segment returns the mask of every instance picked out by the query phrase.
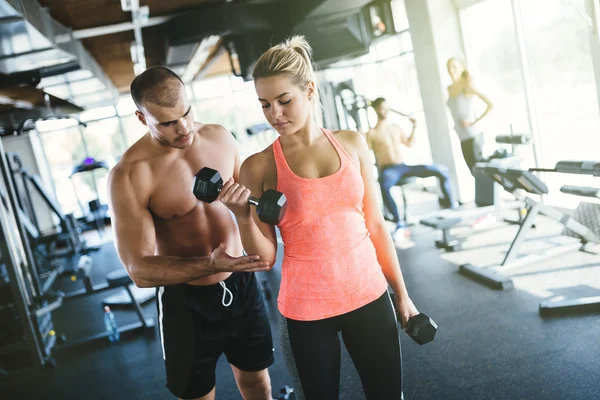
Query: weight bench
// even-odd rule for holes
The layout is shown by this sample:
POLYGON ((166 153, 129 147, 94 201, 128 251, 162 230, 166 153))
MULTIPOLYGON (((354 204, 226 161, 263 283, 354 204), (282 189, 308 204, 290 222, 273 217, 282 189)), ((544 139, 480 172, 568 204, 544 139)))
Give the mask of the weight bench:
MULTIPOLYGON (((436 247, 451 252, 462 250, 463 244, 467 239, 467 237, 457 237, 452 234, 450 230, 465 221, 484 216, 494 211, 496 211, 501 208, 495 204, 491 206, 481 207, 471 209, 453 210, 442 210, 439 214, 421 219, 420 224, 442 231, 442 239, 435 242, 436 247)), ((522 208, 522 201, 516 201, 508 202, 503 205, 502 209, 516 209, 520 211, 522 208)), ((478 233, 495 228, 500 225, 496 225, 481 229, 477 229, 478 233)), ((513 221, 504 219, 504 222, 515 224, 520 224, 522 220, 513 221)))
MULTIPOLYGON (((499 270, 517 267, 549 258, 575 250, 585 250, 587 243, 600 243, 600 238, 586 226, 555 208, 541 203, 525 196, 525 202, 527 210, 527 214, 520 227, 503 260, 500 264, 486 267, 476 267, 469 263, 459 266, 459 272, 496 289, 505 290, 513 287, 513 281, 507 276, 499 272, 499 270), (540 214, 554 220, 570 230, 580 239, 578 243, 561 245, 535 254, 519 257, 519 250, 532 226, 535 218, 540 214)), ((544 195, 548 193, 548 187, 530 171, 515 169, 501 168, 478 163, 475 167, 499 183, 507 190, 511 192, 517 188, 536 195, 544 195)))
MULTIPOLYGON (((402 201, 402 214, 399 219, 404 222, 408 226, 407 214, 408 210, 408 206, 406 194, 404 186, 412 183, 416 182, 416 177, 412 176, 408 176, 400 179, 394 186, 399 187, 401 191, 402 201)), ((387 208, 384 204, 385 215, 389 215, 391 217, 391 214, 387 208)), ((386 216, 386 219, 390 220, 392 219, 386 216)))
MULTIPOLYGON (((133 283, 124 268, 120 268, 107 274, 106 276, 107 282, 94 285, 91 280, 91 271, 93 267, 93 261, 91 257, 87 255, 81 255, 74 268, 62 271, 63 274, 70 275, 73 281, 81 280, 84 287, 81 289, 65 293, 64 299, 72 299, 82 297, 121 286, 126 286, 123 282, 133 283)), ((119 293, 114 294, 108 297, 103 300, 103 306, 115 307, 132 305, 131 296, 132 294, 138 304, 142 304, 151 299, 155 296, 155 290, 151 289, 135 287, 131 288, 128 286, 119 293)))
MULTIPOLYGON (((546 316, 565 313, 570 314, 576 312, 597 312, 600 308, 600 296, 594 296, 590 297, 584 297, 559 300, 560 301, 546 300, 539 303, 539 315, 546 316)), ((574 186, 566 185, 560 188, 561 192, 578 196, 600 199, 600 188, 574 186)), ((600 176, 600 163, 596 163, 597 168, 595 175, 593 171, 589 171, 591 175, 600 176)), ((594 205, 588 203, 587 206, 594 205)), ((577 174, 582 172, 573 172, 577 174)))
MULTIPOLYGON (((123 287, 129 296, 129 300, 139 318, 140 322, 133 324, 136 328, 124 329, 125 330, 129 330, 142 327, 144 328, 148 328, 154 325, 154 321, 150 318, 147 320, 143 314, 140 303, 132 291, 130 286, 133 282, 127 273, 125 269, 118 269, 107 274, 106 276, 109 287, 123 287)), ((105 299, 102 305, 110 305, 105 299)))
POLYGON ((451 234, 450 229, 456 226, 463 221, 463 218, 458 216, 448 216, 438 215, 421 219, 419 223, 437 230, 442 230, 442 240, 436 240, 435 244, 437 248, 446 250, 450 252, 461 250, 463 243, 451 234))
MULTIPOLYGON (((121 287, 124 289, 123 292, 128 298, 127 303, 132 305, 138 317, 139 321, 130 324, 124 325, 118 323, 118 329, 120 333, 141 329, 149 331, 156 324, 153 318, 144 316, 140 303, 140 296, 135 294, 132 290, 130 286, 133 282, 124 268, 120 268, 111 272, 106 275, 106 283, 97 285, 93 287, 92 291, 88 291, 83 289, 74 295, 72 294, 68 296, 69 299, 81 297, 89 294, 121 287)), ((68 342, 64 347, 72 347, 84 343, 107 337, 107 333, 104 331, 72 342, 68 342)), ((104 300, 103 306, 111 304, 104 300)), ((97 318, 102 318, 101 313, 98 313, 97 318)), ((119 296, 120 294, 114 295, 119 296)))
POLYGON ((395 186, 396 186, 400 187, 401 191, 402 199, 403 204, 402 209, 403 212, 402 217, 405 224, 408 225, 408 205, 406 195, 405 186, 412 183, 416 182, 416 177, 410 176, 406 177, 401 178, 399 181, 395 186))

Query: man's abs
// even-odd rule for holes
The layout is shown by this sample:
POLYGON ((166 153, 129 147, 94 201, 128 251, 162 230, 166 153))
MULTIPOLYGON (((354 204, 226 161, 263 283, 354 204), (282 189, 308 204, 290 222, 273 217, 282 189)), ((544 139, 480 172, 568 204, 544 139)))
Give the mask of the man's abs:
MULTIPOLYGON (((157 244, 156 251, 157 255, 169 256, 186 258, 191 257, 203 257, 210 256, 213 250, 223 242, 226 246, 227 254, 233 257, 242 256, 243 251, 238 227, 228 209, 220 202, 208 203, 196 202, 192 209, 180 217, 166 220, 154 217, 157 244)), ((191 281, 187 283, 193 285, 209 285, 222 281, 228 277, 231 273, 220 273, 191 281)))
POLYGON ((391 165, 401 164, 405 162, 398 148, 392 148, 393 144, 376 144, 373 148, 379 169, 383 169, 391 165))

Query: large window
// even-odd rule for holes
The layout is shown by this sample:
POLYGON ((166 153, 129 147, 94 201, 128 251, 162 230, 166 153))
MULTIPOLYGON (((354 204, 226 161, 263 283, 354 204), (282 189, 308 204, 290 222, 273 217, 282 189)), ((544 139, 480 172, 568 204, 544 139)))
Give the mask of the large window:
POLYGON ((262 149, 249 144, 246 131, 249 126, 266 122, 252 82, 243 82, 241 78, 231 77, 218 77, 196 82, 192 85, 194 96, 192 104, 196 121, 222 125, 234 134, 240 145, 240 151, 243 158, 257 151, 262 149))
MULTIPOLYGON (((80 157, 79 163, 83 161, 85 157, 91 157, 98 161, 106 162, 109 168, 113 167, 117 160, 126 148, 124 137, 122 134, 118 117, 115 117, 92 122, 89 122, 87 128, 81 128, 85 142, 85 149, 81 148, 77 153, 80 157)), ((96 189, 101 203, 106 204, 108 200, 107 193, 107 183, 108 171, 102 169, 98 169, 92 172, 82 173, 77 176, 78 188, 83 185, 87 186, 86 192, 90 194, 89 188, 95 197, 82 199, 85 204, 96 198, 96 189)))
MULTIPOLYGON (((527 107, 514 22, 510 0, 485 0, 461 12, 461 20, 466 52, 467 67, 473 78, 474 85, 494 103, 494 109, 485 120, 486 139, 489 144, 487 151, 496 146, 493 139, 497 135, 513 133, 522 134, 531 132, 527 111, 527 107)), ((520 155, 525 158, 523 165, 533 164, 533 153, 530 149, 520 155)), ((485 105, 480 105, 483 110, 485 105)))
POLYGON ((81 153, 83 146, 79 127, 75 126, 58 130, 47 131, 47 132, 40 131, 40 136, 49 165, 56 190, 57 199, 62 208, 64 213, 74 213, 77 217, 83 214, 78 200, 80 195, 82 199, 95 198, 95 193, 87 185, 77 188, 77 191, 74 190, 73 182, 69 178, 72 172, 74 165, 82 160, 85 155, 81 153))
MULTIPOLYGON (((426 164, 432 162, 431 154, 414 58, 412 51, 412 44, 409 32, 379 40, 371 46, 369 54, 352 60, 339 62, 325 71, 326 79, 333 82, 353 81, 355 93, 371 100, 380 97, 384 97, 391 109, 397 110, 403 113, 412 115, 418 120, 419 132, 415 146, 404 154, 407 163, 416 164, 426 164)), ((388 117, 390 121, 398 124, 406 130, 411 130, 411 124, 406 118, 392 112, 388 117)), ((376 121, 373 110, 369 108, 369 123, 372 127, 376 121)))
MULTIPOLYGON (((115 116, 87 122, 87 127, 78 124, 74 119, 40 122, 37 126, 56 190, 56 197, 65 213, 73 213, 78 216, 88 213, 88 202, 97 198, 104 204, 108 201, 107 194, 107 181, 108 171, 104 169, 98 169, 93 172, 79 173, 71 176, 74 167, 90 157, 98 161, 105 161, 110 169, 126 149, 125 137, 121 129, 119 118, 115 116)), ((114 107, 100 109, 93 109, 81 114, 82 120, 114 114, 114 107)))
POLYGON ((125 117, 121 117, 121 121, 126 139, 127 147, 129 147, 142 137, 147 131, 146 126, 141 123, 138 119, 136 115, 129 115, 125 117))
MULTIPOLYGON (((544 164, 550 167, 560 160, 571 159, 598 159, 600 154, 600 117, 595 76, 593 66, 590 37, 590 28, 586 19, 586 0, 528 0, 521 2, 524 31, 530 64, 536 111, 541 139, 541 148, 544 164)), ((592 178, 551 174, 547 174, 545 179, 552 194, 550 201, 564 204, 578 201, 576 197, 565 195, 559 192, 560 186, 566 184, 599 184, 592 178)))
MULTIPOLYGON (((513 11, 513 0, 484 0, 460 12, 467 57, 468 66, 475 76, 478 86, 487 93, 496 107, 486 126, 492 135, 509 133, 511 125, 515 132, 530 131, 529 118, 537 122, 539 139, 536 145, 540 152, 544 166, 551 167, 559 160, 572 159, 597 159, 600 146, 600 116, 592 57, 589 22, 592 18, 587 15, 586 0, 514 0, 516 16, 513 11), (525 95, 525 82, 531 88, 532 96, 528 105, 525 95), (526 64, 521 66, 518 43, 522 44, 526 64), (523 41, 518 41, 517 31, 522 31, 523 41)), ((581 199, 563 194, 559 190, 560 186, 567 183, 575 185, 598 185, 592 178, 581 176, 568 176, 557 174, 546 174, 542 177, 551 190, 547 202, 570 207, 576 205, 581 199)), ((524 167, 534 166, 532 152, 524 155, 524 167)))

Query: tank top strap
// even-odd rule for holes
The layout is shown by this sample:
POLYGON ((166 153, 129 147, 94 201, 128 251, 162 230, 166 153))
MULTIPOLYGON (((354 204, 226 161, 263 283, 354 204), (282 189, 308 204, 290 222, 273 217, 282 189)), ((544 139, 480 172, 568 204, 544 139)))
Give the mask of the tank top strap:
POLYGON ((356 166, 355 161, 347 152, 340 142, 336 139, 334 134, 330 131, 326 129, 322 128, 322 130, 327 138, 328 138, 330 142, 334 147, 340 156, 342 167, 345 163, 345 161, 350 161, 351 164, 356 166))
POLYGON ((278 174, 287 172, 287 163, 284 156, 280 141, 280 140, 279 136, 273 143, 273 151, 276 167, 278 174))

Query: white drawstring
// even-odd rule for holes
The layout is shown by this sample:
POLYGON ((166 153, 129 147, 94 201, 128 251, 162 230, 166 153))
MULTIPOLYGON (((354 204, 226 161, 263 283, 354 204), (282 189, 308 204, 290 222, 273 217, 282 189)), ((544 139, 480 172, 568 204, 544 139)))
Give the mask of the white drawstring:
POLYGON ((224 290, 223 294, 222 301, 223 306, 227 307, 230 306, 233 300, 233 295, 231 291, 227 288, 225 283, 224 282, 224 281, 219 282, 219 283, 222 287, 224 290), (229 302, 227 304, 225 301, 227 294, 229 294, 230 298, 229 302))

